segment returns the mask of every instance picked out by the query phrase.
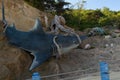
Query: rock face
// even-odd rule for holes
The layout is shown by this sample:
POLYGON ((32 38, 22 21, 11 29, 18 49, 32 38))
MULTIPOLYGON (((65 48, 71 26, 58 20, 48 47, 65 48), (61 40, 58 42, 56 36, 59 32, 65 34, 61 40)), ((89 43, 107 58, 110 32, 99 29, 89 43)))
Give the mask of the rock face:
MULTIPOLYGON (((3 26, 2 28, 2 24, 0 24, 0 71, 1 69, 0 74, 0 80, 24 80, 31 77, 32 72, 28 71, 30 65, 32 61, 32 59, 33 57, 26 52, 16 47, 9 44, 8 41, 4 35, 3 30, 4 32, 3 26)), ((44 27, 44 17, 45 13, 38 10, 32 7, 27 4, 22 0, 18 1, 19 0, 15 0, 7 1, 9 0, 4 0, 5 11, 5 15, 6 19, 7 20, 9 24, 14 23, 15 23, 17 29, 21 30, 26 31, 32 28, 34 24, 34 22, 36 18, 40 18, 41 22, 41 24, 42 22, 44 27)), ((1 10, 1 5, 0 7, 0 16, 1 14, 2 13, 1 10)), ((0 0, 0 5, 2 1, 3 0, 0 0)), ((1 15, 0 17, 0 19, 2 19, 1 16, 2 17, 1 15)))
MULTIPOLYGON (((47 13, 40 11, 37 9, 31 6, 24 2, 24 0, 14 0, 8 1, 10 0, 4 0, 5 11, 5 15, 6 19, 7 20, 9 24, 15 23, 15 24, 17 28, 17 29, 25 31, 30 30, 34 25, 34 20, 35 22, 36 18, 40 18, 40 20, 43 25, 44 26, 45 26, 45 22, 44 18, 46 14, 48 18, 51 19, 52 16, 48 13, 47 13)), ((1 16, 1 5, 0 8, 0 19, 2 19, 1 16)), ((0 0, 0 5, 1 3, 1 1, 3 0, 0 0)), ((50 21, 51 21, 51 20, 47 20, 50 21)))
POLYGON ((2 31, 2 27, 0 24, 0 32, 1 30, 0 35, 0 70, 1 68, 0 76, 0 80, 22 80, 23 73, 25 70, 26 69, 27 71, 27 67, 30 67, 27 65, 30 65, 31 59, 29 55, 25 53, 27 52, 20 50, 20 49, 13 46, 9 44, 8 43, 8 42, 4 35, 2 31))

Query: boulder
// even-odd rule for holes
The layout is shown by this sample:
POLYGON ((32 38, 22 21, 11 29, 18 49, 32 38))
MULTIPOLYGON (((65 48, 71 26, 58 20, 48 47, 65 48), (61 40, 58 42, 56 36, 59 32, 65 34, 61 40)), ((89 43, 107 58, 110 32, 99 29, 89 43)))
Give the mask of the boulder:
POLYGON ((16 48, 16 47, 9 44, 8 41, 4 35, 2 29, 4 28, 0 27, 0 35, 1 33, 0 38, 0 70, 1 68, 0 76, 0 80, 22 80, 22 76, 25 74, 22 72, 28 71, 28 68, 32 60, 29 54, 28 54, 24 51, 20 50, 22 49, 16 48))

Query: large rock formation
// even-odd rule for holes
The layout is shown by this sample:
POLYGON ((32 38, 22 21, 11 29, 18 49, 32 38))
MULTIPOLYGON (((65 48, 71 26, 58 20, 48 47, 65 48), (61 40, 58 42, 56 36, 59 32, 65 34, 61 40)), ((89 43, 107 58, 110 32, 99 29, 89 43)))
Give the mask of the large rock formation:
MULTIPOLYGON (((48 13, 47 13, 40 11, 37 9, 31 6, 24 2, 24 0, 9 0, 11 1, 7 0, 4 0, 5 12, 6 19, 11 25, 11 23, 15 23, 15 24, 18 30, 19 29, 25 31, 29 30, 33 27, 35 19, 38 18, 40 18, 42 25, 45 26, 45 22, 44 18, 46 14, 48 18, 51 19, 52 16, 48 13)), ((1 18, 1 5, 0 7, 0 20, 1 18)), ((3 0, 0 0, 0 5, 2 1, 3 0)), ((48 20, 50 21, 52 20, 48 20)))
MULTIPOLYGON (((31 77, 32 72, 28 71, 30 65, 32 61, 32 58, 34 58, 27 53, 29 52, 26 52, 16 47, 9 44, 3 32, 4 30, 2 26, 2 24, 0 24, 0 70, 1 68, 0 75, 0 80, 24 80, 28 78, 26 77, 31 77)), ((45 13, 38 10, 32 7, 27 4, 22 0, 18 1, 19 0, 15 0, 7 1, 9 0, 4 0, 5 10, 5 14, 6 20, 7 20, 9 24, 14 23, 15 23, 17 29, 25 31, 29 30, 33 27, 35 19, 39 17, 42 22, 44 27, 44 17, 45 13)), ((0 9, 0 16, 2 13, 0 9)), ((3 0, 0 0, 0 5, 2 1, 3 0)), ((2 19, 1 16, 2 17, 1 15, 0 17, 0 19, 2 19)), ((0 8, 1 10, 1 5, 0 8)))

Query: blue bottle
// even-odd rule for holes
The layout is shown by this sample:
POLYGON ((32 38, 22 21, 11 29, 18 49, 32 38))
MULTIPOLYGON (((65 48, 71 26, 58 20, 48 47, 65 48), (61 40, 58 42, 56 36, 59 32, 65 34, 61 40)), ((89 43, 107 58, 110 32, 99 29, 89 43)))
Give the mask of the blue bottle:
POLYGON ((109 74, 109 70, 108 65, 106 62, 102 61, 101 60, 100 65, 101 76, 101 80, 110 80, 109 74))
POLYGON ((32 80, 41 80, 40 77, 39 73, 38 72, 34 72, 32 75, 32 80))

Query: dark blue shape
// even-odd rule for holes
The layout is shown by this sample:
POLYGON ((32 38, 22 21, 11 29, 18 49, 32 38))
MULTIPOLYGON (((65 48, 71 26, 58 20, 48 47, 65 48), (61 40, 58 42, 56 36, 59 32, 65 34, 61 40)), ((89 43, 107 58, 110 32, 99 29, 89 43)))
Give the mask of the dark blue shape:
MULTIPOLYGON (((70 36, 59 35, 49 34, 44 32, 40 23, 39 19, 37 19, 35 25, 32 30, 28 31, 29 32, 20 31, 15 28, 15 25, 10 25, 6 27, 4 32, 9 41, 9 43, 10 43, 18 47, 27 51, 31 52, 31 53, 34 57, 33 63, 32 64, 30 68, 30 70, 31 70, 37 67, 43 63, 45 61, 51 57, 54 49, 57 49, 55 43, 54 45, 53 40, 54 36, 57 36, 56 42, 60 45, 61 48, 62 46, 63 51, 64 49, 66 53, 66 50, 70 50, 77 47, 79 44, 78 38, 74 35, 70 36)), ((81 39, 85 39, 87 37, 83 36, 82 35, 81 39)))
POLYGON ((108 64, 105 62, 100 62, 100 66, 101 76, 101 80, 110 80, 109 77, 109 71, 108 64))

